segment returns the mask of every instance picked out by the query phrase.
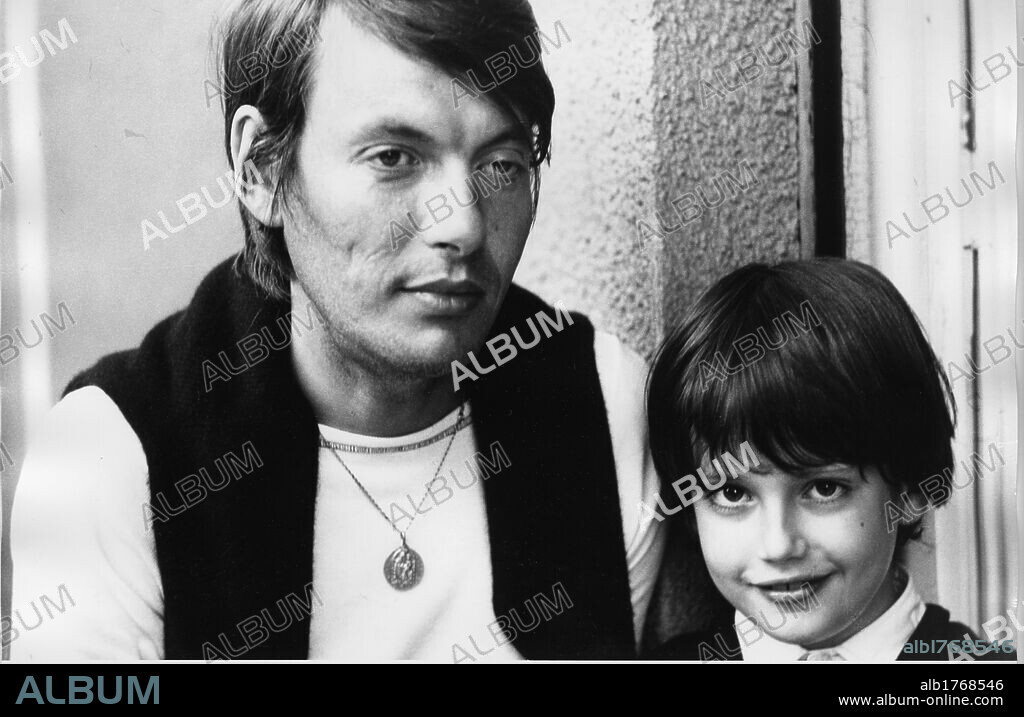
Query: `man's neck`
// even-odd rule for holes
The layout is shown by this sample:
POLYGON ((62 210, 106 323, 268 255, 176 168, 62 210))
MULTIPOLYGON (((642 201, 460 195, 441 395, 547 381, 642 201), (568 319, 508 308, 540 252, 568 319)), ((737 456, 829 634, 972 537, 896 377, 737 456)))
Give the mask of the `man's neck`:
POLYGON ((311 405, 318 422, 341 430, 366 436, 391 437, 411 434, 430 426, 458 407, 459 401, 452 391, 450 383, 443 378, 430 378, 394 375, 384 376, 363 366, 361 361, 340 359, 331 349, 326 326, 322 325, 314 331, 296 333, 293 328, 291 351, 298 382, 311 405))

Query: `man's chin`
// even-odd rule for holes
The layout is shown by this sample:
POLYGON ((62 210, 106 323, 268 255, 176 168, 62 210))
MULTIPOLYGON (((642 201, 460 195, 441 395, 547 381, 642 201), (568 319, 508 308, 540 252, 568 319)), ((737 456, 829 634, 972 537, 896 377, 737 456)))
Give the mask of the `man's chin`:
POLYGON ((452 360, 444 361, 410 359, 396 366, 400 372, 412 378, 433 379, 445 378, 450 377, 451 373, 452 360))
POLYGON ((395 368, 400 372, 412 378, 434 379, 441 378, 450 378, 452 374, 452 366, 455 361, 464 361, 470 349, 455 345, 448 345, 443 347, 425 347, 419 351, 412 350, 408 352, 400 359, 394 362, 395 368))
POLYGON ((465 363, 470 352, 478 352, 486 338, 485 332, 475 327, 449 325, 445 327, 423 327, 419 326, 395 327, 385 341, 378 341, 374 343, 371 355, 376 357, 376 364, 379 370, 400 375, 410 379, 436 379, 444 377, 451 381, 453 362, 458 361, 465 363))

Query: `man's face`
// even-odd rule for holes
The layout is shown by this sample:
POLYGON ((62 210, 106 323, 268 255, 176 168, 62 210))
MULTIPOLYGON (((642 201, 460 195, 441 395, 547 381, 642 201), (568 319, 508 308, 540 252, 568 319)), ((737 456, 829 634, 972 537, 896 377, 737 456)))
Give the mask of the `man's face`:
POLYGON ((505 295, 523 251, 532 220, 529 162, 530 148, 519 125, 484 96, 453 103, 450 73, 411 57, 351 24, 344 12, 334 8, 325 14, 306 126, 300 142, 295 191, 283 217, 286 242, 298 283, 330 325, 333 352, 384 373, 438 376, 449 371, 451 362, 482 344, 505 295), (485 176, 492 182, 490 188, 479 181, 485 176))
MULTIPOLYGON (((722 489, 707 495, 694 505, 703 555, 716 587, 745 616, 752 619, 777 639, 810 649, 830 647, 840 644, 878 618, 896 600, 891 570, 896 544, 896 534, 887 530, 885 504, 894 494, 875 469, 865 469, 866 482, 856 467, 838 464, 788 474, 764 460, 759 467, 726 482, 722 489)), ((704 472, 713 479, 719 478, 708 463, 704 472)))

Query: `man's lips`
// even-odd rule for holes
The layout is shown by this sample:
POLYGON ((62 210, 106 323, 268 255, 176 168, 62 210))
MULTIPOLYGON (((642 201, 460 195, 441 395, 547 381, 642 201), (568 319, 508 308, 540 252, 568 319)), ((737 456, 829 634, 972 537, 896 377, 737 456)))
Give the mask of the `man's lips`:
POLYGON ((407 285, 401 292, 411 295, 429 314, 445 316, 461 316, 473 311, 486 298, 486 292, 482 286, 474 281, 467 279, 456 280, 444 278, 407 285))
POLYGON ((410 285, 403 289, 406 292, 459 296, 482 296, 487 292, 477 283, 468 279, 459 280, 445 279, 439 279, 431 281, 410 285))

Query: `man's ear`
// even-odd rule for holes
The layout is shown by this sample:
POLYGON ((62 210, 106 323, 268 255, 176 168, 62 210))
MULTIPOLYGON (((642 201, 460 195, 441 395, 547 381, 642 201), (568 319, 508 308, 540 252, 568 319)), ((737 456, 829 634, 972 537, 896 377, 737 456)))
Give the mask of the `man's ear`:
POLYGON ((278 167, 276 163, 272 166, 257 167, 251 156, 254 143, 264 130, 264 121, 259 110, 250 105, 242 105, 234 114, 231 129, 231 150, 235 176, 234 180, 236 194, 252 215, 265 225, 280 228, 283 224, 278 207, 274 206, 274 198, 278 182, 278 167))

